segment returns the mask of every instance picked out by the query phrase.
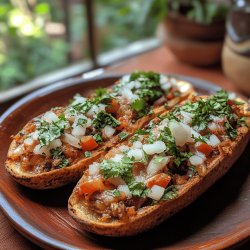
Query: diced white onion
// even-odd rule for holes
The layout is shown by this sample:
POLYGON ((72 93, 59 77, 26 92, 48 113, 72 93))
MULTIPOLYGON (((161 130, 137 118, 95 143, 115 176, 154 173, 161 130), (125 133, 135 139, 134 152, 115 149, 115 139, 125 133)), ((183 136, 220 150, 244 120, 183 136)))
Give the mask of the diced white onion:
POLYGON ((220 144, 220 140, 219 139, 216 135, 212 134, 209 139, 208 144, 213 147, 215 147, 219 145, 220 144))
POLYGON ((24 142, 25 145, 32 145, 34 141, 31 137, 29 137, 25 139, 24 142))
POLYGON ((167 77, 163 75, 160 75, 160 81, 161 89, 165 91, 169 90, 172 86, 173 85, 169 82, 167 77))
POLYGON ((133 142, 133 148, 137 149, 141 149, 142 147, 142 143, 140 141, 137 141, 133 142))
POLYGON ((191 127, 191 133, 194 138, 197 138, 202 137, 201 134, 200 134, 193 129, 191 127))
POLYGON ((204 162, 202 158, 196 155, 194 155, 190 157, 189 160, 192 165, 196 166, 200 165, 204 162))
POLYGON ((49 148, 45 146, 41 147, 41 145, 39 144, 37 145, 36 145, 33 151, 35 155, 36 154, 50 156, 50 150, 49 148))
POLYGON ((166 83, 168 79, 165 75, 161 74, 160 75, 160 84, 165 84, 166 83))
POLYGON ((139 96, 135 94, 133 94, 131 90, 127 88, 122 88, 120 91, 120 95, 121 93, 122 97, 129 101, 129 103, 131 103, 135 100, 139 98, 139 96))
POLYGON ((185 124, 189 124, 192 120, 193 114, 183 111, 180 111, 180 112, 183 117, 183 121, 185 124))
POLYGON ((127 185, 119 185, 117 189, 121 192, 125 193, 125 194, 127 198, 131 198, 132 196, 130 191, 127 185))
POLYGON ((206 155, 198 151, 194 154, 196 155, 203 159, 204 162, 206 159, 206 155))
POLYGON ((190 140, 191 136, 191 128, 187 126, 183 126, 185 125, 174 120, 171 120, 169 123, 169 128, 175 140, 177 146, 182 146, 187 142, 190 140))
POLYGON ((85 135, 86 129, 86 128, 81 126, 77 126, 73 128, 71 133, 72 133, 73 136, 79 138, 79 139, 83 136, 85 135))
POLYGON ((234 92, 230 92, 228 96, 230 100, 231 99, 235 99, 236 97, 236 93, 234 92))
POLYGON ((105 109, 107 105, 102 104, 98 104, 98 112, 103 111, 105 111, 105 109))
POLYGON ((121 145, 119 148, 119 150, 123 152, 130 149, 129 148, 129 147, 125 145, 121 145))
POLYGON ((153 198, 152 199, 157 201, 161 199, 160 198, 163 196, 165 189, 163 187, 156 185, 154 185, 151 189, 151 190, 148 195, 149 198, 153 198))
POLYGON ((53 112, 51 111, 46 112, 43 116, 42 119, 48 122, 48 123, 55 122, 59 120, 58 116, 53 112))
POLYGON ((88 116, 93 117, 99 112, 98 106, 97 105, 93 105, 87 113, 88 116))
POLYGON ((217 123, 225 121, 224 120, 224 118, 212 115, 210 115, 210 118, 212 121, 217 123))
POLYGON ((120 177, 112 177, 114 178, 109 178, 108 181, 115 186, 124 185, 126 184, 124 180, 120 177))
POLYGON ((132 149, 128 152, 127 156, 131 158, 132 158, 133 156, 136 161, 141 160, 143 159, 144 155, 143 150, 141 149, 132 149))
POLYGON ((77 138, 71 135, 72 134, 65 133, 64 137, 66 142, 72 146, 77 148, 81 148, 80 144, 80 140, 77 138))
POLYGON ((95 175, 98 175, 100 172, 100 163, 95 162, 90 165, 89 166, 89 175, 93 175, 91 176, 95 175))
POLYGON ((191 86, 188 82, 182 81, 177 81, 177 83, 176 84, 179 90, 179 91, 183 93, 188 91, 191 87, 191 86))
POLYGON ((145 180, 145 177, 144 177, 140 175, 139 176, 135 176, 135 181, 138 182, 143 182, 144 184, 145 180))
POLYGON ((165 149, 166 151, 166 146, 164 142, 162 141, 157 141, 152 144, 144 144, 143 146, 143 150, 149 155, 158 154, 164 152, 165 149))
POLYGON ((109 138, 113 136, 115 132, 115 129, 112 127, 108 125, 104 127, 103 131, 105 135, 105 136, 109 138))
POLYGON ((211 122, 208 124, 208 128, 213 131, 217 130, 218 128, 218 124, 215 123, 215 122, 211 122))
POLYGON ((32 134, 32 138, 35 140, 37 140, 39 136, 39 131, 37 130, 33 133, 32 134))
MULTIPOLYGON (((89 119, 89 117, 88 119, 85 115, 81 114, 76 116, 73 124, 72 125, 73 128, 77 127, 78 126, 80 125, 78 124, 80 119, 86 120, 87 123, 89 119)), ((87 124, 82 124, 79 126, 83 127, 87 127, 87 124)))
POLYGON ((56 139, 49 144, 49 149, 52 149, 62 146, 62 143, 60 139, 56 139))
POLYGON ((129 82, 127 85, 126 83, 126 88, 130 89, 131 91, 135 86, 135 81, 133 81, 129 82))
POLYGON ((124 83, 125 83, 129 82, 130 78, 131 75, 129 74, 125 75, 121 78, 121 80, 120 81, 124 83))
POLYGON ((163 169, 168 163, 170 161, 170 157, 168 156, 163 157, 159 158, 159 156, 154 156, 151 161, 150 161, 148 166, 147 169, 147 173, 150 177, 151 176, 157 173, 163 169), (161 160, 157 160, 157 158, 159 159, 161 160))
POLYGON ((73 103, 70 105, 73 106, 79 104, 84 104, 85 103, 87 99, 86 98, 79 95, 80 96, 75 96, 74 99, 73 103))
POLYGON ((109 159, 115 162, 120 162, 123 157, 123 155, 121 154, 116 154, 113 158, 109 159))

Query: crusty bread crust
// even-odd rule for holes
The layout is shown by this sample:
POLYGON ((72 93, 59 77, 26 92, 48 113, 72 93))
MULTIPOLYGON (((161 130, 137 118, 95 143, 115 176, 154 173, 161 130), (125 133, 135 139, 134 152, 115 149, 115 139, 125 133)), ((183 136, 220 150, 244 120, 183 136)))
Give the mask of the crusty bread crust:
POLYGON ((115 220, 111 222, 100 222, 97 216, 92 213, 86 208, 77 193, 78 186, 81 182, 81 179, 68 200, 68 209, 71 216, 82 225, 83 229, 97 234, 109 236, 127 236, 136 234, 150 229, 188 205, 195 200, 220 178, 230 169, 243 152, 250 138, 250 131, 247 127, 238 128, 238 135, 235 141, 229 144, 221 145, 220 148, 220 155, 211 161, 204 176, 196 176, 192 178, 185 184, 182 187, 178 192, 178 197, 172 200, 162 202, 158 204, 140 209, 137 214, 126 221, 115 220))
MULTIPOLYGON (((64 168, 52 170, 47 172, 36 174, 32 174, 21 169, 21 163, 13 160, 9 157, 8 158, 5 165, 6 169, 10 175, 14 178, 14 180, 20 184, 33 189, 51 189, 59 187, 67 184, 73 182, 78 181, 81 177, 85 168, 92 163, 96 161, 101 160, 107 150, 111 148, 119 143, 119 137, 117 136, 111 140, 107 142, 101 147, 97 150, 93 151, 91 157, 82 159, 75 164, 64 168)), ((154 113, 143 117, 137 121, 134 125, 130 126, 128 132, 132 135, 137 129, 141 128, 149 121, 166 110, 165 106, 159 106, 154 109, 154 113)), ((169 101, 168 104, 169 109, 170 109, 182 101, 192 96, 195 92, 191 84, 181 81, 176 83, 178 87, 185 85, 189 88, 179 96, 169 101)), ((14 139, 11 144, 8 153, 8 157, 12 151, 16 148, 17 143, 14 139)))
MULTIPOLYGON (((52 170, 48 172, 45 172, 37 174, 32 174, 22 170, 20 162, 14 161, 9 158, 6 162, 6 169, 10 175, 14 178, 14 180, 20 184, 33 189, 47 189, 56 188, 65 185, 65 184, 78 181, 80 176, 82 176, 84 168, 95 161, 101 158, 105 153, 104 151, 96 151, 90 158, 86 158, 81 160, 72 166, 59 169, 52 170)), ((15 140, 11 143, 10 150, 15 144, 15 140)))

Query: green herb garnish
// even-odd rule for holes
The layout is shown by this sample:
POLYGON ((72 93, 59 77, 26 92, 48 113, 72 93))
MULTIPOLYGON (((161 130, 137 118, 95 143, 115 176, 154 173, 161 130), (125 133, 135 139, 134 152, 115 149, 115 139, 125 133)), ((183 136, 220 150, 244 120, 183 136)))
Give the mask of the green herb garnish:
POLYGON ((87 158, 91 157, 92 153, 89 151, 85 151, 84 156, 85 154, 86 159, 87 158))
POLYGON ((51 148, 50 152, 52 156, 53 159, 57 159, 60 160, 59 166, 58 164, 57 167, 61 168, 65 167, 69 165, 69 161, 64 154, 61 148, 60 147, 56 147, 58 148, 52 149, 51 148))
POLYGON ((129 135, 129 134, 125 132, 122 132, 118 134, 118 135, 120 139, 120 141, 122 141, 126 139, 129 135))
POLYGON ((143 182, 138 182, 135 181, 131 182, 128 186, 130 191, 133 196, 143 197, 143 198, 147 197, 147 196, 149 192, 149 190, 143 182))
POLYGON ((38 133, 39 131, 38 139, 41 146, 47 146, 54 140, 60 137, 64 132, 64 130, 68 124, 68 122, 65 117, 64 115, 60 115, 58 121, 57 121, 50 123, 47 122, 43 120, 41 121, 39 126, 38 127, 38 133))
POLYGON ((120 125, 120 122, 116 119, 110 114, 105 112, 106 111, 102 111, 98 113, 96 118, 94 119, 92 123, 94 128, 96 129, 100 129, 105 127, 107 125, 112 126, 114 128, 120 125))

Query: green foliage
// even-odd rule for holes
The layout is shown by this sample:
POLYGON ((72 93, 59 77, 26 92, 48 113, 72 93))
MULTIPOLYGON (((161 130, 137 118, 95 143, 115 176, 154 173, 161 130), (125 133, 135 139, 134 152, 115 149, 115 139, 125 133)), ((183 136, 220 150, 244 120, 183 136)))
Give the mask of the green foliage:
POLYGON ((125 1, 117 0, 95 0, 96 10, 97 15, 96 16, 97 25, 100 29, 99 35, 103 36, 102 44, 100 50, 105 51, 118 47, 122 47, 126 45, 131 42, 141 39, 154 36, 155 31, 159 20, 163 19, 165 15, 166 11, 166 0, 129 0, 125 1))
POLYGON ((63 39, 50 39, 43 29, 46 22, 51 19, 52 8, 54 4, 44 0, 45 1, 37 1, 38 3, 33 8, 26 12, 16 6, 12 5, 10 1, 5 1, 1 2, 0 11, 0 90, 3 90, 16 84, 20 84, 44 73, 54 70, 67 64, 67 56, 68 46, 63 39))
POLYGON ((195 21, 199 23, 209 24, 213 22, 213 21, 217 19, 220 19, 224 20, 225 19, 229 9, 226 5, 222 4, 218 4, 211 0, 174 0, 176 1, 167 0, 168 11, 173 11, 185 15, 190 19, 195 21))

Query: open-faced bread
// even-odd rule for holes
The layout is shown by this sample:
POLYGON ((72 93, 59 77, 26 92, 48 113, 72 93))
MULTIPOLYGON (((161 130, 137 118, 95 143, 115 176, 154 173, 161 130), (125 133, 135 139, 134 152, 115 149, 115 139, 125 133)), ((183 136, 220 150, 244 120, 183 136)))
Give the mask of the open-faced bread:
MULTIPOLYGON (((17 182, 25 186, 36 189, 46 189, 59 187, 68 183, 76 181, 82 176, 82 172, 84 168, 93 162, 103 157, 106 151, 122 141, 123 138, 131 136, 135 131, 143 126, 151 119, 174 106, 183 100, 188 98, 194 94, 194 90, 191 84, 171 78, 171 79, 161 76, 161 84, 154 81, 155 75, 160 82, 160 75, 155 73, 149 72, 150 77, 148 81, 153 87, 146 88, 142 90, 154 91, 161 94, 155 99, 144 100, 133 111, 132 107, 133 103, 129 102, 126 98, 136 98, 138 89, 132 90, 125 87, 131 83, 128 77, 124 80, 121 80, 111 88, 98 90, 96 94, 87 99, 78 95, 68 107, 57 107, 29 121, 25 127, 14 137, 9 149, 8 156, 6 163, 6 169, 17 182), (91 139, 92 147, 83 147, 83 138, 91 139), (45 136, 39 137, 41 134, 38 129, 45 131, 45 136), (124 97, 122 89, 128 92, 124 97), (145 105, 145 110, 142 109, 141 104, 145 105), (96 121, 94 129, 92 122, 96 121), (52 134, 52 139, 46 138, 52 134), (99 114, 104 120, 98 118, 99 114), (84 122, 78 126, 79 121, 84 122), (56 129, 57 135, 52 131, 56 129), (109 119, 107 124, 102 124, 109 119), (79 110, 79 107, 86 111, 79 110), (154 83, 158 86, 154 88, 154 83), (90 125, 86 125, 90 120, 90 125), (81 126, 80 131, 79 135, 79 126, 81 126), (92 106, 88 108, 87 104, 92 106), (87 107, 87 111, 83 108, 87 107), (59 126, 59 133, 57 130, 59 126)), ((148 73, 143 72, 136 75, 141 77, 148 73)))
MULTIPOLYGON (((250 134, 249 126, 250 122, 248 108, 247 104, 237 100, 225 99, 226 93, 220 92, 217 99, 212 97, 207 108, 211 103, 213 112, 218 108, 216 114, 222 114, 231 111, 225 117, 214 115, 209 119, 209 131, 217 134, 217 136, 213 133, 207 137, 207 128, 203 130, 200 135, 193 131, 191 137, 184 139, 185 143, 170 129, 172 135, 175 140, 175 144, 179 144, 179 149, 183 151, 183 147, 193 148, 193 155, 188 157, 186 162, 178 167, 189 167, 194 163, 197 172, 190 175, 190 173, 178 174, 171 172, 174 169, 180 172, 184 170, 176 168, 173 162, 176 158, 167 152, 164 158, 169 156, 173 159, 167 162, 167 166, 154 174, 171 174, 171 179, 160 199, 154 197, 149 203, 148 197, 144 204, 135 209, 129 202, 132 191, 129 181, 125 181, 128 188, 124 188, 124 183, 120 181, 120 184, 110 185, 109 178, 113 178, 115 171, 110 167, 112 171, 108 177, 107 167, 103 162, 92 165, 92 170, 85 171, 85 175, 80 179, 71 196, 68 203, 69 212, 72 217, 81 224, 83 229, 97 234, 111 236, 124 236, 133 235, 146 230, 150 229, 188 205, 197 198, 228 171, 243 152, 249 140, 250 134), (97 188, 94 193, 86 184, 96 179, 103 180, 104 187, 97 188), (235 119, 236 124, 232 121, 228 122, 229 118, 235 119), (96 174, 90 174, 89 171, 93 172, 94 165, 96 174), (216 122, 219 126, 213 130, 216 122), (205 153, 208 153, 206 157, 201 160, 205 153), (95 168, 99 165, 99 173, 95 168), (190 138, 195 140, 192 145, 190 138), (174 186, 170 183, 175 181, 174 186), (118 188, 121 183, 122 188, 118 188), (205 144, 213 147, 204 146, 205 144), (109 193, 113 194, 114 199, 109 193), (201 150, 204 154, 199 151, 197 149, 201 150)), ((168 122, 168 126, 177 129, 177 133, 182 133, 181 128, 176 120, 170 125, 175 114, 178 119, 180 110, 176 110, 167 116, 168 122)), ((114 152, 110 151, 106 157, 105 164, 108 163, 108 158, 112 162, 121 152, 114 152)), ((149 184, 154 176, 149 178, 143 174, 143 167, 141 175, 145 177, 145 187, 149 188, 149 184)), ((132 146, 123 154, 129 155, 130 150, 135 150, 132 146)), ((150 167, 147 161, 145 169, 146 173, 150 167)), ((132 171, 134 180, 138 177, 132 171)), ((164 125, 162 122, 154 128, 164 125)), ((129 146, 129 141, 122 148, 129 146)), ((121 162, 125 159, 123 155, 123 158, 119 157, 121 162)), ((133 163, 132 170, 134 172, 135 163, 133 163)), ((168 147, 172 145, 164 141, 168 147)), ((158 178, 157 186, 161 185, 158 178)), ((179 122, 183 123, 183 116, 179 122)), ((191 105, 195 106, 195 100, 191 105)), ((203 114, 209 114, 202 110, 203 114)), ((190 121, 185 123, 187 124, 194 121, 190 121)), ((163 138, 161 134, 158 138, 163 138)), ((153 191, 151 188, 151 198, 153 191)), ((150 157, 156 157, 151 154, 150 157)), ((167 140, 171 140, 169 136, 167 140)), ((189 109, 182 109, 181 111, 189 109)))

